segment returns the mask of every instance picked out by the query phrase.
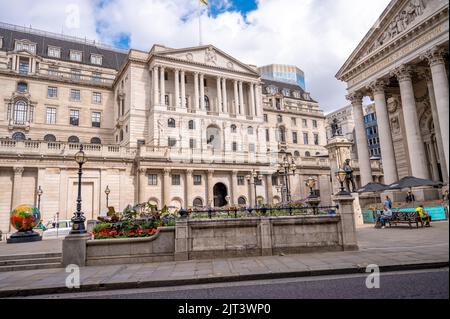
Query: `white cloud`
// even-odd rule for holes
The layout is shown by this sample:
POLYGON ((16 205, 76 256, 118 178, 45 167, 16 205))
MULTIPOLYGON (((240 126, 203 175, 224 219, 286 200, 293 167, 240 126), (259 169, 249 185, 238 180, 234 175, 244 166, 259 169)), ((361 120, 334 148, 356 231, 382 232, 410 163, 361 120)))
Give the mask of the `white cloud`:
MULTIPOLYGON (((348 104, 345 100, 345 85, 333 77, 388 4, 389 0, 366 1, 354 0, 258 0, 258 9, 248 14, 246 21, 241 14, 234 12, 225 12, 214 18, 204 16, 202 21, 203 27, 203 42, 213 44, 246 63, 260 65, 275 63, 294 64, 305 71, 307 89, 326 111, 348 104)), ((70 1, 63 4, 59 1, 42 0, 38 2, 19 0, 11 4, 0 3, 0 20, 18 24, 28 24, 49 30, 59 30, 64 20, 64 7, 69 3, 78 3, 84 12, 79 35, 95 36, 95 23, 99 20, 108 23, 102 30, 101 39, 111 40, 114 35, 124 32, 131 34, 131 47, 147 51, 155 43, 177 48, 198 45, 198 20, 195 15, 199 0, 109 0, 102 9, 95 12, 93 3, 86 0, 70 1), (22 10, 24 6, 32 10, 22 10)), ((221 0, 224 6, 229 6, 229 0, 221 0)))

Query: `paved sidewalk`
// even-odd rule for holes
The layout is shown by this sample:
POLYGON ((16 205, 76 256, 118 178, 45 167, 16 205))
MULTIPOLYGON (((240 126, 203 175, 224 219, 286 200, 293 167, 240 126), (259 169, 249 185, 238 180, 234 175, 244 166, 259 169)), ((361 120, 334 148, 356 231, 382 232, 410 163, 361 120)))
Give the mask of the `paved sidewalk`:
POLYGON ((186 261, 182 262, 166 262, 146 264, 87 267, 81 269, 81 289, 66 289, 65 284, 68 273, 63 269, 34 270, 0 273, 0 297, 46 294, 111 289, 124 289, 206 283, 308 276, 317 275, 344 274, 364 272, 368 264, 376 264, 384 271, 448 267, 449 255, 449 233, 448 222, 433 223, 433 228, 417 229, 398 228, 384 229, 364 228, 357 231, 361 250, 352 252, 334 252, 279 256, 186 261))

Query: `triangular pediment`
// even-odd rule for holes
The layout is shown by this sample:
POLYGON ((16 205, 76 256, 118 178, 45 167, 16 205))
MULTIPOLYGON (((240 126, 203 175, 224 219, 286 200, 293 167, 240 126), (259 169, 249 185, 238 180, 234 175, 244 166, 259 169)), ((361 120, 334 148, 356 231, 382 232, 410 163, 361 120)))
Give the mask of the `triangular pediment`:
POLYGON ((202 46, 190 48, 178 49, 171 49, 160 51, 154 54, 161 56, 168 57, 178 60, 221 68, 230 70, 231 71, 246 73, 250 74, 254 76, 259 76, 258 72, 256 68, 243 63, 219 49, 211 45, 206 46, 202 46))
POLYGON ((369 31, 339 71, 336 77, 339 78, 348 71, 360 62, 395 41, 410 30, 432 15, 438 10, 444 6, 448 5, 448 1, 436 0, 392 0, 374 25, 369 31))

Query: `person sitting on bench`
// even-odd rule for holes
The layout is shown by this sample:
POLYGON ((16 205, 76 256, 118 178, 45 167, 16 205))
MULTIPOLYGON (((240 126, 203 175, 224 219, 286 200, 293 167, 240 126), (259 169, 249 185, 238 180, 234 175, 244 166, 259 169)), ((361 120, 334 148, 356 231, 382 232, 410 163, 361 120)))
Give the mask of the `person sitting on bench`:
POLYGON ((385 227, 386 221, 391 219, 392 217, 392 211, 386 206, 384 206, 384 209, 381 215, 380 220, 381 224, 381 228, 384 229, 385 227))
POLYGON ((430 223, 431 221, 431 216, 424 210, 424 206, 422 205, 420 205, 420 206, 416 208, 416 212, 418 213, 419 219, 423 225, 424 221, 426 223, 425 226, 427 227, 431 227, 430 223))

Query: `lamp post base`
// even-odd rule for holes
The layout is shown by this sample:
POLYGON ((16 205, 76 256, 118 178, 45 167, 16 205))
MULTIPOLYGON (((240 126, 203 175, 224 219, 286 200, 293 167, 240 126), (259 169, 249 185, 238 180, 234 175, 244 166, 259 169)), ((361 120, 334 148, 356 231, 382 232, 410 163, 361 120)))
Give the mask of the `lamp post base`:
POLYGON ((18 232, 11 235, 9 239, 7 239, 7 244, 22 243, 40 241, 42 240, 42 236, 40 234, 33 231, 28 231, 26 232, 18 232))
POLYGON ((72 230, 70 231, 70 235, 75 235, 86 234, 87 232, 86 227, 85 229, 85 224, 83 220, 72 220, 73 222, 72 230))

